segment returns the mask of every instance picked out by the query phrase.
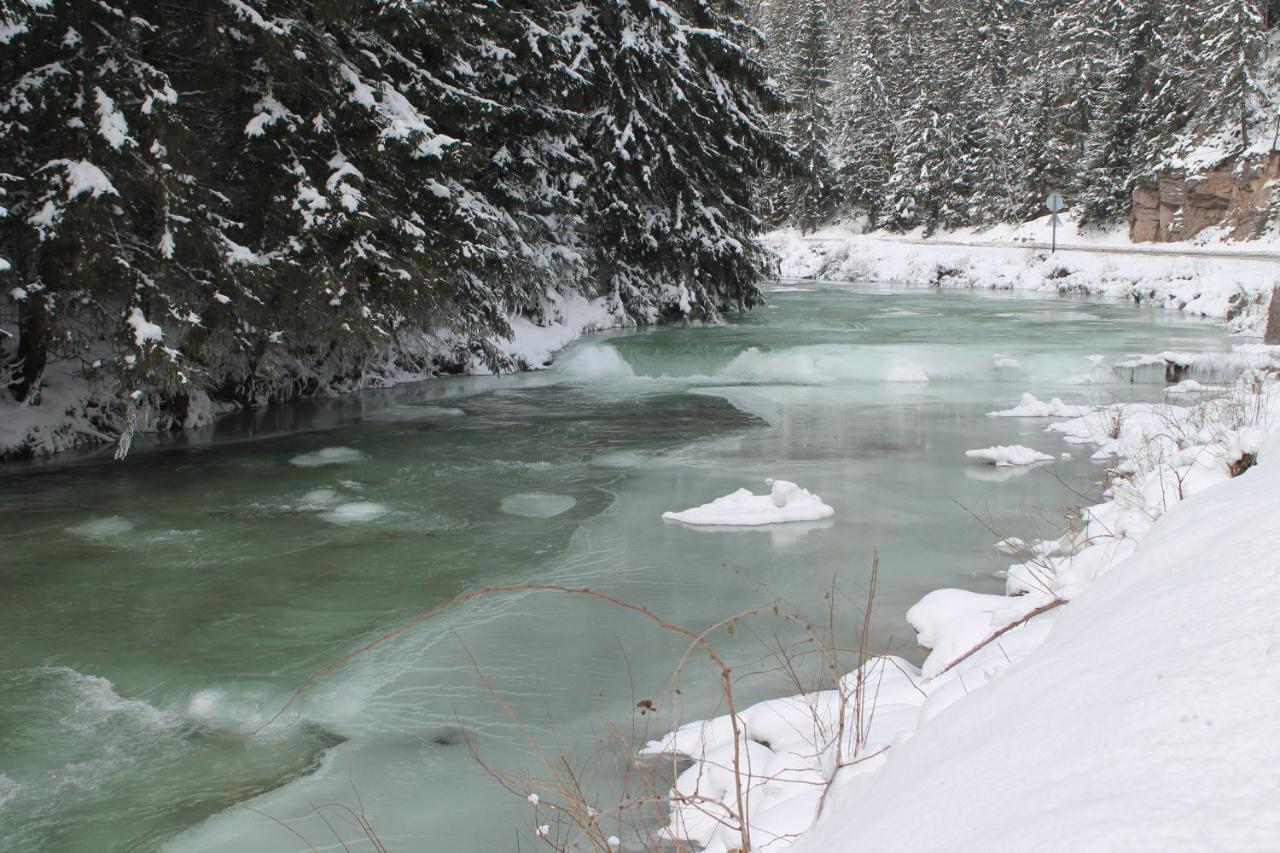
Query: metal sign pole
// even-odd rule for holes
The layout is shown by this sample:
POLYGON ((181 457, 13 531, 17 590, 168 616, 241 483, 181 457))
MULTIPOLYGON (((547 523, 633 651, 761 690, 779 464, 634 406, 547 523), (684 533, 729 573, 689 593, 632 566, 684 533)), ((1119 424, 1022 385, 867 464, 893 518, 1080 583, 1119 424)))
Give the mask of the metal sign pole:
POLYGON ((1056 252, 1056 234, 1060 221, 1058 214, 1064 207, 1064 200, 1061 194, 1052 191, 1045 199, 1044 203, 1046 208, 1051 214, 1052 237, 1051 248, 1051 254, 1056 252))

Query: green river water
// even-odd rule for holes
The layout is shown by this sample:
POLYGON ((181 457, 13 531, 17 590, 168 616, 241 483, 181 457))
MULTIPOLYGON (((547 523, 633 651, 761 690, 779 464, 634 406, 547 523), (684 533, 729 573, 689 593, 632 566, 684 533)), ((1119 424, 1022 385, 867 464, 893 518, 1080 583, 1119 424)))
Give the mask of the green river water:
MULTIPOLYGON (((614 607, 551 593, 510 594, 453 608, 328 674, 258 736, 245 734, 276 713, 307 674, 448 597, 490 584, 530 581, 593 587, 697 631, 736 611, 785 598, 809 619, 823 620, 833 580, 843 623, 852 631, 874 551, 882 561, 871 645, 920 659, 903 612, 925 592, 944 585, 999 592, 1004 565, 978 515, 1003 534, 1055 536, 1066 506, 1098 491, 1103 467, 1042 431, 1046 421, 986 418, 1027 391, 1084 403, 1161 396, 1160 385, 1124 382, 1105 366, 1131 353, 1228 348, 1226 333, 1210 324, 1136 307, 1054 298, 808 285, 774 290, 767 306, 722 325, 654 328, 589 336, 539 374, 437 380, 229 418, 203 433, 144 441, 124 464, 100 452, 0 468, 0 849, 7 851, 303 851, 372 849, 340 815, 362 808, 390 851, 534 850, 532 806, 500 788, 471 753, 509 771, 538 770, 525 736, 506 716, 484 681, 526 722, 529 736, 589 766, 611 722, 635 738, 717 710, 715 675, 696 662, 681 681, 680 707, 638 717, 634 701, 661 691, 685 643, 614 607), (744 487, 763 492, 766 477, 788 478, 822 496, 837 512, 829 522, 710 532, 660 521, 662 511, 684 509, 744 487), (965 449, 1016 443, 1075 458, 1028 470, 999 470, 968 462, 965 449)), ((748 674, 778 625, 766 620, 715 641, 748 674)), ((788 692, 776 673, 743 681, 744 700, 788 692)), ((616 781, 604 760, 592 779, 602 805, 616 781)))

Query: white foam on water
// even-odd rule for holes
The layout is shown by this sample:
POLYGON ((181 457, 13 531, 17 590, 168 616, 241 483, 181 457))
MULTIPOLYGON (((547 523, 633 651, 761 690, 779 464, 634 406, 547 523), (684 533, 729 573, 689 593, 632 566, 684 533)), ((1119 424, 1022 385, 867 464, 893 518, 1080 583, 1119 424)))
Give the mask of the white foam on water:
POLYGON ((322 488, 310 491, 303 495, 301 500, 305 508, 315 508, 328 506, 338 502, 339 498, 337 491, 333 489, 322 488))
POLYGON ((348 447, 327 447, 315 452, 299 455, 290 459, 289 463, 296 466, 305 468, 341 464, 350 464, 362 461, 366 457, 361 451, 348 447))
POLYGON ((341 504, 326 512, 319 514, 321 519, 333 524, 341 525, 365 523, 375 520, 387 514, 391 510, 385 504, 369 501, 359 501, 341 504))
POLYGON ((131 722, 140 723, 148 727, 168 729, 180 724, 179 718, 158 708, 145 700, 123 697, 116 691, 114 683, 107 678, 85 674, 68 667, 45 667, 40 670, 43 674, 54 677, 68 693, 73 712, 63 720, 67 724, 82 731, 95 728, 117 717, 127 717, 131 722))
POLYGON ((573 508, 577 502, 575 498, 565 495, 538 493, 519 493, 502 498, 500 509, 507 514, 535 518, 548 518, 557 516, 573 508))
POLYGON ((559 364, 559 371, 563 374, 576 379, 635 378, 635 372, 615 347, 607 345, 596 345, 577 348, 569 353, 559 364))
POLYGON ((115 537, 128 533, 133 529, 133 524, 125 518, 118 516, 96 518, 71 527, 65 528, 68 533, 92 540, 97 540, 115 537))
POLYGON ((23 789, 24 786, 2 772, 0 772, 0 809, 4 808, 6 804, 14 800, 23 789))

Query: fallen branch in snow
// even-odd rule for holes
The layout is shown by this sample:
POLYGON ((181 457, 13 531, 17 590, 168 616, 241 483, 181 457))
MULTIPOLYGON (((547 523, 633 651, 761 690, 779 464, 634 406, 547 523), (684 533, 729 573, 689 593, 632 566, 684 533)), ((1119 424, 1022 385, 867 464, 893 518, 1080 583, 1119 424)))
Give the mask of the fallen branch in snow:
POLYGON ((975 645, 963 654, 948 664, 932 678, 936 678, 946 673, 1003 635, 1042 614, 1052 610, 1066 603, 1066 599, 1058 598, 1036 608, 1021 618, 999 629, 975 645))

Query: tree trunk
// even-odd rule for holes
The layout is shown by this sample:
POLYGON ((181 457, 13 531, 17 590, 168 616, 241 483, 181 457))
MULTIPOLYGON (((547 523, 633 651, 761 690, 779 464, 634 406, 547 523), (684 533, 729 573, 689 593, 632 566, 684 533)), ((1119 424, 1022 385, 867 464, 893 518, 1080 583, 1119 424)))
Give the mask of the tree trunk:
POLYGON ((12 396, 19 401, 26 401, 33 387, 43 372, 47 362, 48 324, 43 306, 39 304, 40 296, 30 296, 20 304, 19 315, 17 357, 20 364, 20 374, 9 386, 12 396))
POLYGON ((1264 343, 1268 345, 1280 345, 1280 284, 1273 288, 1267 314, 1267 320, 1264 338, 1264 343))

